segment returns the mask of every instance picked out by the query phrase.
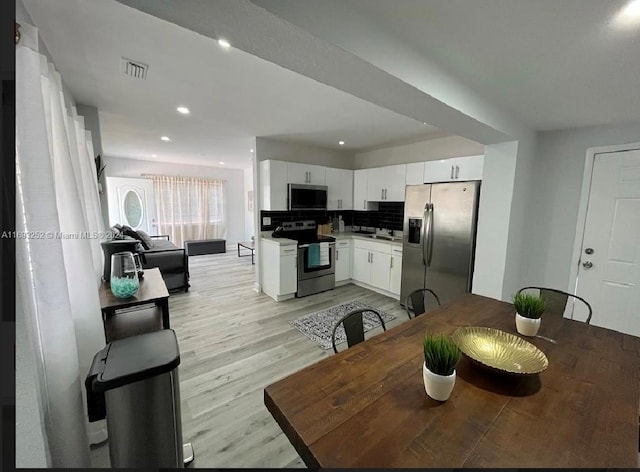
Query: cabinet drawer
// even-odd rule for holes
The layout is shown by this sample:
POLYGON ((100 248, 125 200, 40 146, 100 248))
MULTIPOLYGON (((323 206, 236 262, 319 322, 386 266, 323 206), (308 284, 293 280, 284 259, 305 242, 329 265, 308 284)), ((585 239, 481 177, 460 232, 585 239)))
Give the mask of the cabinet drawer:
POLYGON ((343 241, 338 240, 337 242, 336 240, 336 246, 339 247, 343 248, 346 247, 350 247, 351 243, 351 241, 349 240, 341 240, 343 241))
POLYGON ((385 243, 372 241, 368 241, 360 239, 354 239, 354 247, 370 251, 379 252, 385 254, 391 254, 391 246, 389 243, 385 243))
POLYGON ((295 246, 290 246, 280 247, 280 256, 286 256, 293 255, 297 253, 297 246, 293 245, 295 246))

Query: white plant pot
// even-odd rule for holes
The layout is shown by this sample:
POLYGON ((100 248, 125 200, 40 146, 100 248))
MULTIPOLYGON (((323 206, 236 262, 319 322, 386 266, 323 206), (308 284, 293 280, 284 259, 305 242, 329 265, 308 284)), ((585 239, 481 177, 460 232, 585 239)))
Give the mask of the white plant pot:
POLYGON ((432 372, 425 366, 427 365, 423 363, 423 379, 427 395, 437 401, 444 401, 448 400, 454 387, 456 378, 456 371, 454 370, 452 374, 448 376, 439 375, 432 372))
POLYGON ((540 328, 541 322, 541 318, 535 319, 527 318, 522 316, 516 312, 515 318, 516 326, 518 333, 524 336, 535 336, 540 328))

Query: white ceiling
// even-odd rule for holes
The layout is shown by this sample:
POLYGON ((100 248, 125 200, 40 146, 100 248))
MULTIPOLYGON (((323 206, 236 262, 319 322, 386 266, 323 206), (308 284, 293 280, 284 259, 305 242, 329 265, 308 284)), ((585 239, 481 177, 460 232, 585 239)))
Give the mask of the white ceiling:
POLYGON ((436 129, 367 102, 235 49, 224 50, 215 41, 111 0, 24 0, 25 5, 52 56, 67 86, 78 103, 96 106, 100 112, 104 155, 170 162, 216 165, 223 161, 225 167, 245 168, 250 166, 251 149, 254 136, 271 136, 299 142, 354 151, 394 140, 439 133, 436 129), (120 61, 123 56, 149 65, 147 80, 138 81, 120 73, 120 61), (187 106, 192 112, 187 116, 177 114, 176 106, 187 106), (166 143, 159 139, 163 135, 171 136, 172 142, 166 143), (340 139, 347 143, 344 147, 337 146, 340 139))
POLYGON ((536 129, 545 130, 615 123, 640 120, 640 27, 622 29, 615 26, 615 19, 626 0, 342 0, 412 48, 420 52, 468 85, 472 89, 505 108, 536 129))

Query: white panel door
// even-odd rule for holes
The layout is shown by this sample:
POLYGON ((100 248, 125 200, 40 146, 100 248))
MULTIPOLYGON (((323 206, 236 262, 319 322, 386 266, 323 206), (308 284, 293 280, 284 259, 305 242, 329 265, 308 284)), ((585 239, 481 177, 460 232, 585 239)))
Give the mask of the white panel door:
POLYGON ((371 273, 371 269, 370 258, 371 252, 367 250, 359 248, 354 248, 353 265, 353 269, 352 278, 363 283, 370 283, 371 273))
POLYGON ((384 196, 383 201, 403 202, 405 199, 405 192, 406 170, 407 166, 404 164, 399 164, 401 165, 388 166, 381 168, 383 179, 384 196))
POLYGON ((455 180, 481 180, 482 178, 484 156, 480 155, 481 156, 472 156, 457 158, 455 160, 455 180))
POLYGON ((353 210, 353 197, 354 171, 345 169, 331 168, 326 168, 326 184, 328 188, 327 210, 353 210))
POLYGON ((455 165, 452 159, 444 159, 446 160, 430 161, 424 162, 424 183, 445 182, 454 180, 455 174, 455 165))
POLYGON ((371 267, 370 284, 375 287, 385 290, 389 290, 391 265, 391 255, 372 251, 371 254, 371 267))
MULTIPOLYGON (((591 304, 593 309, 592 324, 640 337, 640 150, 600 154, 595 156, 585 229, 581 255, 577 293, 591 304)), ((575 303, 574 319, 585 320, 587 311, 579 311, 581 304, 575 303)))
POLYGON ((126 225, 135 230, 141 229, 151 235, 157 235, 157 220, 156 207, 153 186, 153 182, 149 179, 106 177, 109 220, 110 227, 116 224, 126 225))
POLYGON ((385 174, 383 168, 374 168, 368 169, 367 180, 367 201, 376 202, 382 201, 384 197, 385 174))
POLYGON ((347 280, 351 278, 351 253, 350 244, 345 246, 336 246, 335 281, 337 282, 347 280))
POLYGON ((297 292, 297 255, 295 252, 290 255, 281 255, 280 257, 279 278, 280 276, 279 284, 278 295, 285 295, 297 292))
POLYGON ((269 160, 260 162, 262 195, 261 209, 272 211, 287 211, 287 163, 281 161, 269 160))
POLYGON ((424 170, 425 162, 420 162, 418 163, 410 163, 406 165, 406 172, 405 185, 419 185, 424 183, 423 179, 424 175, 424 170))
POLYGON ((369 169, 364 169, 362 170, 355 170, 354 173, 353 198, 353 210, 362 211, 367 211, 367 201, 368 181, 369 169))
POLYGON ((399 296, 401 289, 402 263, 402 249, 392 248, 391 262, 390 277, 389 287, 389 291, 399 296))

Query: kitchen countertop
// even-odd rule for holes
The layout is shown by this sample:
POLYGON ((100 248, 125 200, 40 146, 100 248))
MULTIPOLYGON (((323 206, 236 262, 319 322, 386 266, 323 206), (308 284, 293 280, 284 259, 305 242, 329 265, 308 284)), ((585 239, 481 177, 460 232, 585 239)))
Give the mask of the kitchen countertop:
MULTIPOLYGON (((379 243, 384 243, 399 247, 402 247, 402 239, 392 241, 380 238, 372 238, 359 233, 347 232, 337 232, 326 235, 336 238, 336 241, 345 240, 358 239, 367 241, 371 241, 379 243)), ((281 246, 296 245, 297 241, 285 238, 273 238, 270 231, 266 231, 261 234, 261 239, 267 242, 281 246)))

